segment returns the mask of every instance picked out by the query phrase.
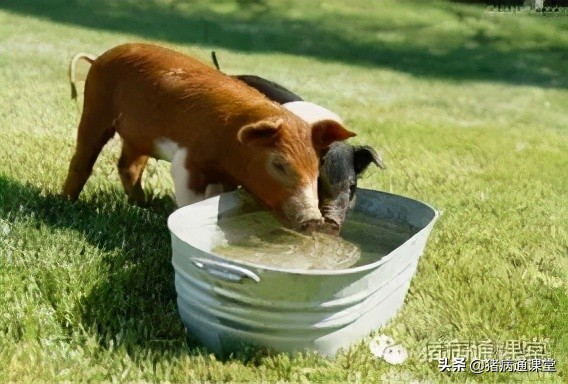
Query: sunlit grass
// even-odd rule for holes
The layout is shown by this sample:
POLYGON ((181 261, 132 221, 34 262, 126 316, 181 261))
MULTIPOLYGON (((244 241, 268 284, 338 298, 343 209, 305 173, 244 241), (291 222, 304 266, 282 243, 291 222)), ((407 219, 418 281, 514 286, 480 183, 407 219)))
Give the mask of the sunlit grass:
POLYGON ((444 2, 385 1, 369 6, 367 1, 307 3, 297 1, 243 9, 231 2, 101 2, 76 1, 69 5, 6 1, 0 5, 0 255, 0 377, 9 381, 193 381, 249 380, 402 382, 483 381, 565 382, 568 363, 568 204, 568 158, 567 19, 535 17, 530 14, 488 14, 477 8, 444 2), (116 170, 119 142, 114 139, 105 149, 78 203, 73 204, 58 197, 74 144, 80 107, 70 100, 66 69, 72 54, 82 51, 100 53, 119 42, 151 40, 209 60, 210 49, 216 49, 223 71, 236 74, 252 73, 276 80, 305 97, 338 112, 358 135, 352 142, 371 144, 383 153, 389 171, 368 170, 360 185, 379 189, 424 200, 444 212, 433 232, 401 313, 381 332, 391 335, 412 351, 410 361, 396 368, 372 357, 364 341, 332 360, 310 354, 291 357, 246 351, 225 361, 216 360, 191 336, 186 335, 177 313, 168 231, 164 222, 174 206, 167 163, 151 161, 145 177, 145 189, 153 194, 152 206, 146 209, 127 205, 116 170), (558 374, 443 374, 420 357, 428 343, 451 340, 526 340, 549 339, 549 355, 556 359, 558 374), (201 19, 210 25, 205 37, 202 24, 194 26, 201 19))

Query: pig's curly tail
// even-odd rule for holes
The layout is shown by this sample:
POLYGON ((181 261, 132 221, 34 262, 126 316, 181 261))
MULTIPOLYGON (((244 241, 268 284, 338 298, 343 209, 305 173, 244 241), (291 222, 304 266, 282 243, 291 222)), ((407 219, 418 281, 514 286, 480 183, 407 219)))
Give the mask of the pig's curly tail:
POLYGON ((69 67, 69 77, 71 88, 71 98, 76 100, 77 96, 76 79, 76 65, 79 60, 84 60, 92 64, 96 60, 96 56, 86 53, 77 53, 71 60, 69 67))

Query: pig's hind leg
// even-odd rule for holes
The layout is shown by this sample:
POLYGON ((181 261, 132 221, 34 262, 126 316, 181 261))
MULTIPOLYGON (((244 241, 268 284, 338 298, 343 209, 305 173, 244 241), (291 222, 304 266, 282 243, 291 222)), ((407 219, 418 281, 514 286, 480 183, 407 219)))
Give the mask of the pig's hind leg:
POLYGON ((149 149, 143 140, 139 140, 133 133, 139 132, 140 122, 121 112, 118 117, 113 121, 113 125, 120 136, 122 140, 122 149, 117 166, 119 174, 124 190, 128 197, 128 202, 143 205, 146 203, 145 195, 142 186, 142 176, 148 160, 149 149))
POLYGON ((111 116, 103 111, 99 113, 99 109, 93 108, 94 109, 84 110, 79 124, 76 147, 74 154, 71 160, 67 176, 63 188, 63 195, 68 197, 73 201, 77 199, 85 184, 92 172, 93 167, 99 154, 104 146, 113 136, 115 132, 111 116))
POLYGON ((145 195, 142 186, 142 175, 148 160, 148 156, 144 154, 126 141, 123 139, 122 151, 118 163, 118 169, 121 181, 129 201, 141 205, 145 205, 145 195))

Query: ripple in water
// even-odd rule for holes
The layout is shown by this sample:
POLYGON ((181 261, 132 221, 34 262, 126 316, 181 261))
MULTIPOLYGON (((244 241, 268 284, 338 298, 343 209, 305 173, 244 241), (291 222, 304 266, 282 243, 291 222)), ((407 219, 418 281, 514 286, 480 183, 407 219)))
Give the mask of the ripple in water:
POLYGON ((351 268, 375 262, 398 247, 412 236, 417 230, 408 226, 375 219, 358 213, 352 213, 342 228, 340 237, 319 233, 304 235, 283 227, 269 212, 256 212, 236 216, 226 217, 219 219, 218 226, 224 236, 221 244, 213 248, 213 252, 226 258, 258 265, 291 269, 316 270, 333 270, 351 268))

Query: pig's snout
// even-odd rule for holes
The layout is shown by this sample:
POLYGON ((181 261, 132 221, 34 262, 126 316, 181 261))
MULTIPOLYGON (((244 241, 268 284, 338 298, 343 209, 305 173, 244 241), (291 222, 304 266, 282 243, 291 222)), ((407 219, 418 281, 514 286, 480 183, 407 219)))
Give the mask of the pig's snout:
POLYGON ((338 236, 339 234, 341 227, 339 220, 332 219, 327 217, 325 217, 321 229, 322 232, 338 236))
POLYGON ((344 196, 340 196, 333 200, 327 200, 323 202, 320 208, 322 215, 324 219, 324 231, 328 233, 338 234, 345 220, 346 214, 348 208, 349 200, 344 196))
POLYGON ((319 230, 322 226, 324 221, 315 219, 311 219, 306 221, 301 224, 300 229, 301 232, 306 234, 310 234, 314 232, 319 230))
POLYGON ((290 198, 283 206, 283 212, 285 216, 296 230, 303 231, 313 230, 321 226, 323 219, 322 215, 318 208, 317 190, 315 184, 306 187, 301 190, 295 195, 290 198))

